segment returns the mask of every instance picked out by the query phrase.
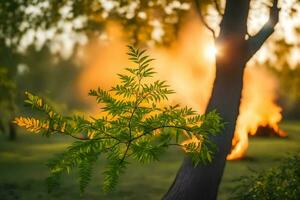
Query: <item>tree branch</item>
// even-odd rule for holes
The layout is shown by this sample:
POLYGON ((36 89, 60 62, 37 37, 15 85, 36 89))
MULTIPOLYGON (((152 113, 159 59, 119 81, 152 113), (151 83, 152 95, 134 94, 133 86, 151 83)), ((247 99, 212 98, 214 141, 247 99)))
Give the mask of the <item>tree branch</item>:
POLYGON ((126 149, 120 161, 120 163, 121 165, 124 161, 127 155, 130 145, 131 145, 131 141, 130 140, 126 146, 126 149))
POLYGON ((270 13, 269 20, 268 20, 257 34, 249 38, 247 41, 248 50, 247 61, 259 50, 264 43, 274 31, 274 27, 275 27, 279 20, 279 14, 280 8, 278 8, 278 0, 274 0, 273 3, 273 5, 270 9, 270 13))
POLYGON ((69 136, 75 139, 80 140, 97 140, 108 139, 112 139, 110 138, 117 139, 115 138, 110 135, 107 135, 110 137, 99 137, 95 138, 83 137, 79 137, 73 134, 69 133, 68 132, 57 129, 52 129, 48 128, 47 131, 52 132, 57 132, 67 136, 69 136))
POLYGON ((202 12, 201 5, 201 0, 195 0, 196 9, 202 22, 206 28, 210 31, 211 31, 212 34, 214 39, 216 39, 216 35, 215 30, 211 27, 209 25, 205 19, 205 18, 202 12))
MULTIPOLYGON (((108 137, 112 139, 114 139, 120 142, 122 141, 118 138, 116 137, 114 137, 114 136, 110 134, 105 132, 106 131, 101 132, 108 137)), ((96 131, 100 131, 95 127, 93 126, 89 126, 96 131)))
POLYGON ((131 141, 136 140, 151 133, 156 130, 166 128, 171 128, 184 130, 188 132, 192 132, 191 131, 188 127, 181 126, 169 125, 162 125, 164 126, 155 127, 150 130, 145 132, 142 134, 131 139, 131 141))
POLYGON ((214 5, 216 9, 219 14, 219 15, 223 16, 222 10, 220 5, 218 1, 219 0, 213 0, 214 5))

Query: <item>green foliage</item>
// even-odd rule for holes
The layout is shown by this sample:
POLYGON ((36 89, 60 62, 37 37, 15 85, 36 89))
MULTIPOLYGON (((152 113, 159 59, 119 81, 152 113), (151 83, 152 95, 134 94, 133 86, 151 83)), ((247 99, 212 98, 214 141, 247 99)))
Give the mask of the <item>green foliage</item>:
MULTIPOLYGON (((179 25, 182 20, 182 16, 190 9, 192 2, 189 0, 169 1, 154 0, 150 1, 131 1, 133 0, 118 1, 114 0, 110 1, 89 0, 81 1, 75 1, 67 0, 57 1, 41 0, 37 1, 19 0, 12 0, 8 1, 0 1, 0 19, 6 19, 1 21, 0 26, 0 40, 4 39, 7 45, 19 49, 27 45, 23 42, 27 35, 31 34, 33 41, 38 41, 38 44, 35 45, 37 49, 46 42, 46 44, 52 41, 55 41, 57 37, 45 35, 45 42, 38 39, 35 35, 41 32, 51 30, 57 36, 61 38, 62 33, 67 33, 65 26, 66 23, 71 24, 70 28, 75 34, 80 33, 87 35, 99 35, 104 32, 109 21, 113 20, 122 25, 126 30, 127 36, 137 42, 144 42, 149 41, 170 43, 176 35, 179 25), (163 31, 162 38, 156 39, 152 34, 156 27, 159 22, 163 31)), ((80 40, 75 42, 80 44, 80 40)))
POLYGON ((26 92, 27 99, 26 104, 45 114, 45 118, 37 119, 30 117, 20 117, 15 119, 15 123, 24 127, 31 132, 40 133, 48 137, 57 134, 61 134, 71 136, 77 140, 63 153, 59 155, 48 163, 51 175, 48 180, 48 185, 50 190, 56 187, 60 178, 63 173, 69 173, 74 167, 79 167, 79 175, 80 191, 84 191, 91 177, 93 165, 100 155, 105 156, 108 165, 104 171, 104 179, 103 188, 104 192, 108 192, 115 188, 119 177, 127 167, 131 158, 145 164, 159 159, 160 155, 170 146, 177 146, 182 148, 192 159, 195 164, 206 163, 212 159, 214 144, 210 142, 209 137, 218 134, 223 126, 220 118, 216 112, 212 112, 205 115, 199 115, 190 108, 177 105, 165 106, 168 95, 174 93, 164 81, 152 80, 155 73, 150 64, 152 60, 142 51, 129 46, 129 59, 134 63, 134 67, 126 68, 126 73, 119 74, 120 82, 108 91, 99 88, 89 92, 89 96, 94 96, 101 107, 100 117, 95 117, 86 118, 82 116, 73 116, 65 117, 56 112, 40 98, 26 92))
POLYGON ((4 91, 5 92, 9 93, 9 91, 11 91, 16 88, 14 81, 13 81, 7 77, 9 76, 7 71, 6 68, 0 67, 0 81, 1 95, 2 93, 1 98, 3 98, 4 91))
POLYGON ((235 190, 234 195, 234 199, 252 200, 257 199, 272 200, 295 200, 299 199, 300 195, 300 155, 299 153, 283 160, 280 166, 259 173, 255 173, 251 175, 246 177, 242 177, 239 184, 235 190))
POLYGON ((16 84, 9 76, 7 69, 3 67, 0 67, 0 107, 1 105, 1 104, 10 103, 8 104, 13 104, 15 93, 16 88, 16 84))

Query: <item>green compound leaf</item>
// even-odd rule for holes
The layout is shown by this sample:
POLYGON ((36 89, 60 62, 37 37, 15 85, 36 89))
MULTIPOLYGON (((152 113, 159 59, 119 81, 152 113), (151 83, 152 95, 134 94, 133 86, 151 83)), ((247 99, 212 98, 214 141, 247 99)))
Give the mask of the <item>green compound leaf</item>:
POLYGON ((202 115, 197 114, 192 108, 184 107, 177 105, 167 105, 168 96, 175 93, 165 81, 155 80, 153 76, 155 72, 151 65, 152 59, 142 50, 128 46, 129 59, 134 63, 134 67, 126 68, 124 73, 118 75, 120 82, 107 91, 100 88, 90 90, 89 95, 95 97, 101 108, 99 117, 86 118, 78 115, 64 116, 58 113, 40 97, 27 92, 25 103, 35 110, 43 113, 44 117, 37 118, 27 117, 19 117, 15 119, 15 123, 31 132, 40 133, 46 136, 63 135, 74 138, 75 142, 63 152, 49 161, 50 176, 47 180, 49 192, 59 186, 61 175, 70 173, 74 169, 78 168, 80 190, 82 194, 91 180, 94 166, 100 155, 104 157, 107 164, 104 170, 103 191, 107 193, 115 189, 119 178, 129 165, 131 160, 135 160, 141 163, 148 163, 158 160, 168 147, 179 147, 190 157, 195 165, 212 162, 215 146, 209 139, 210 136, 219 134, 224 125, 219 116, 215 111, 202 115))

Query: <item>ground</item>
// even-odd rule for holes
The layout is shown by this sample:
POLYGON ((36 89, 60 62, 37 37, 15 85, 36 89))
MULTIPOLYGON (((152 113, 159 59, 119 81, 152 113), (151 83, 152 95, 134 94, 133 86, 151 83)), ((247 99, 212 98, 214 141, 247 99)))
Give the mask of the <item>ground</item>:
MULTIPOLYGON (((17 142, 10 142, 5 139, 3 135, 0 135, 0 200, 12 200, 16 199, 23 200, 75 200, 79 199, 86 200, 100 199, 107 200, 153 200, 160 199, 167 190, 173 180, 180 165, 183 155, 179 150, 172 149, 161 158, 160 162, 155 162, 148 165, 132 164, 122 177, 116 191, 112 194, 108 196, 103 196, 101 190, 101 184, 103 180, 101 174, 101 164, 104 163, 100 160, 97 167, 94 172, 94 176, 85 194, 80 197, 76 173, 64 176, 61 189, 52 194, 47 194, 44 180, 47 176, 48 172, 44 163, 56 153, 61 152, 72 140, 63 137, 46 139, 37 135, 27 134, 20 134, 17 142)), ((300 152, 300 122, 292 122, 288 121, 281 124, 282 129, 288 132, 289 136, 285 139, 277 138, 251 138, 250 145, 246 158, 242 160, 228 162, 225 171, 219 194, 219 200, 223 200, 230 199, 231 192, 237 182, 236 179, 247 174, 251 173, 251 170, 263 170, 277 165, 280 160, 288 153, 300 152)))

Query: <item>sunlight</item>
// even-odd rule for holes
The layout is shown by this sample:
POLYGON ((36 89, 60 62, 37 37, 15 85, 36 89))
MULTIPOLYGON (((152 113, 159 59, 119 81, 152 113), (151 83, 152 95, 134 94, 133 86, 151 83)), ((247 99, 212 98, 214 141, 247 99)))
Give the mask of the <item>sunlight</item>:
POLYGON ((206 57, 211 60, 215 59, 216 56, 218 52, 218 48, 216 46, 212 45, 211 45, 207 47, 205 51, 206 57))

